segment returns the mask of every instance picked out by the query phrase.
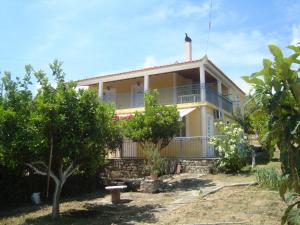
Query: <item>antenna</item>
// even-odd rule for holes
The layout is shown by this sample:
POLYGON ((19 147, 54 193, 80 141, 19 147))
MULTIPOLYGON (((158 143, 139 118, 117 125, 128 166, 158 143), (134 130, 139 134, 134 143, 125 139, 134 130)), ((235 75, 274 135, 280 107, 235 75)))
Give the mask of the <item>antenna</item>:
MULTIPOLYGON (((0 97, 4 96, 3 95, 3 90, 4 86, 3 88, 3 83, 1 79, 0 82, 0 97)), ((1 72, 0 70, 0 74, 1 76, 1 72)))
POLYGON ((209 18, 208 28, 208 32, 206 46, 205 55, 207 55, 208 45, 209 45, 210 33, 212 21, 212 0, 210 2, 209 18))

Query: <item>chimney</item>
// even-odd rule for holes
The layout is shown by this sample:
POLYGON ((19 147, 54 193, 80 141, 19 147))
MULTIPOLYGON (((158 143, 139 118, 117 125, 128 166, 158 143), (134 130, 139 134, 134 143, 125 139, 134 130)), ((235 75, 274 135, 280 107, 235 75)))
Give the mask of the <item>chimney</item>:
POLYGON ((188 37, 187 33, 185 33, 186 37, 185 35, 185 61, 192 61, 192 41, 190 37, 188 37))

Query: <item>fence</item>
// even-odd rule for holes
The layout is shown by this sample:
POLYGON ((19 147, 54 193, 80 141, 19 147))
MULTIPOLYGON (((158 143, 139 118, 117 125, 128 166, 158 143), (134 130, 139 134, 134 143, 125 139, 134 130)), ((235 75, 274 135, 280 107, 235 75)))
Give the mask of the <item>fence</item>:
MULTIPOLYGON (((161 150, 161 156, 168 158, 194 159, 201 158, 212 158, 216 157, 214 146, 210 145, 208 142, 208 137, 202 136, 198 136, 194 137, 176 137, 170 142, 168 146, 161 150)), ((144 158, 144 152, 141 145, 130 140, 124 140, 121 148, 117 150, 108 152, 108 158, 144 158)))

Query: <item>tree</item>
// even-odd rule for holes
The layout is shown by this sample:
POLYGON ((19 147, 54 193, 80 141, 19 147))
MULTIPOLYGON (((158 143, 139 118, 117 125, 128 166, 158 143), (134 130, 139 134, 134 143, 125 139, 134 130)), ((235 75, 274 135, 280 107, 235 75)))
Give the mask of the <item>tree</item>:
MULTIPOLYGON (((26 66, 26 73, 23 80, 17 78, 16 82, 11 79, 10 73, 5 73, 3 78, 4 92, 0 102, 0 163, 6 167, 15 168, 19 167, 24 168, 25 163, 38 174, 43 175, 49 175, 53 180, 55 184, 53 199, 52 217, 56 219, 59 215, 59 199, 63 186, 69 177, 76 172, 94 173, 98 167, 104 164, 104 157, 108 148, 113 149, 120 145, 120 138, 119 131, 112 119, 114 115, 114 109, 110 106, 100 101, 95 91, 90 89, 76 91, 76 82, 64 82, 65 75, 62 69, 62 63, 56 60, 50 66, 54 78, 56 82, 56 87, 52 86, 45 73, 41 70, 34 72, 31 66, 26 66), (30 88, 32 72, 34 74, 40 87, 37 94, 34 98, 30 88)), ((17 171, 24 171, 20 169, 17 171)))
POLYGON ((263 140, 267 140, 275 142, 281 153, 286 154, 288 158, 285 172, 288 173, 280 189, 280 194, 283 199, 291 202, 282 219, 282 224, 288 223, 291 224, 299 224, 300 218, 300 196, 299 167, 300 162, 297 169, 297 159, 300 155, 300 80, 299 76, 300 68, 299 66, 300 46, 289 46, 288 48, 294 52, 290 55, 285 57, 280 49, 276 46, 270 44, 269 48, 274 57, 274 61, 267 59, 263 59, 263 69, 249 76, 243 77, 245 81, 251 84, 254 90, 253 99, 257 107, 265 112, 269 116, 268 123, 268 130, 265 134, 263 140), (285 198, 286 190, 292 190, 295 192, 289 198, 285 198))
POLYGON ((32 67, 29 65, 25 65, 25 74, 22 79, 18 77, 15 79, 18 81, 13 81, 9 72, 5 72, 2 78, 3 92, 0 98, 0 165, 12 169, 21 173, 25 165, 25 162, 29 160, 30 156, 28 149, 30 144, 29 141, 32 137, 32 133, 28 132, 28 125, 30 122, 30 115, 33 108, 32 102, 33 98, 30 88, 31 82, 32 67))
MULTIPOLYGON (((250 95, 246 97, 246 102, 244 106, 244 113, 242 114, 239 109, 235 115, 236 120, 243 128, 245 133, 249 135, 253 134, 257 135, 259 143, 262 145, 262 149, 268 154, 269 158, 270 159, 273 154, 275 150, 274 142, 269 139, 267 140, 263 140, 263 138, 268 130, 268 126, 269 116, 266 111, 260 108, 257 108, 255 103, 251 95, 250 95)), ((251 146, 252 158, 252 164, 251 169, 255 169, 254 168, 256 164, 256 151, 254 146, 251 146)))
POLYGON ((136 142, 141 143, 144 147, 146 143, 152 143, 160 150, 167 146, 181 127, 182 125, 176 106, 167 106, 159 104, 158 99, 159 93, 155 90, 145 94, 145 113, 136 112, 134 117, 128 120, 125 124, 125 130, 124 135, 129 138, 136 142))
POLYGON ((31 117, 32 128, 37 135, 32 141, 33 150, 32 161, 27 165, 40 175, 47 175, 48 172, 55 183, 55 189, 53 199, 52 217, 56 219, 59 215, 59 200, 63 185, 70 176, 77 171, 94 172, 96 168, 103 165, 107 148, 116 148, 120 142, 120 137, 116 131, 113 122, 114 111, 112 107, 100 101, 95 91, 90 89, 76 91, 76 82, 64 82, 65 75, 61 67, 62 63, 56 60, 50 66, 54 78, 56 82, 56 87, 51 86, 50 82, 43 71, 38 71, 34 73, 40 86, 38 93, 34 100, 34 110, 31 117), (48 160, 51 162, 47 165, 48 160), (52 164, 51 168, 48 166, 52 164))

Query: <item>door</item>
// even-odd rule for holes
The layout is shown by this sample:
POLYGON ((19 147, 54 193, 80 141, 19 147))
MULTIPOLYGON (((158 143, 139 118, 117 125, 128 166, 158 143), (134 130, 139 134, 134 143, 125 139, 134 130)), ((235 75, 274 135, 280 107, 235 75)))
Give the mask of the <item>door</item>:
MULTIPOLYGON (((207 113, 207 136, 209 137, 214 135, 214 119, 213 115, 207 113)), ((214 146, 209 144, 208 142, 207 145, 207 157, 214 157, 215 155, 214 146)))
POLYGON ((142 107, 144 104, 144 85, 139 83, 134 85, 133 84, 132 91, 132 106, 135 107, 142 107))

